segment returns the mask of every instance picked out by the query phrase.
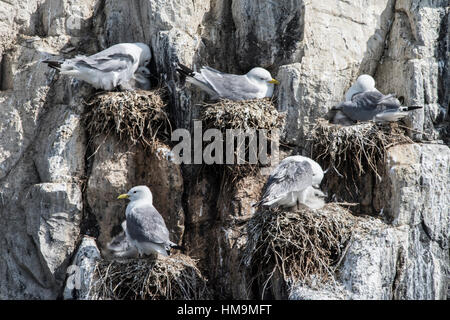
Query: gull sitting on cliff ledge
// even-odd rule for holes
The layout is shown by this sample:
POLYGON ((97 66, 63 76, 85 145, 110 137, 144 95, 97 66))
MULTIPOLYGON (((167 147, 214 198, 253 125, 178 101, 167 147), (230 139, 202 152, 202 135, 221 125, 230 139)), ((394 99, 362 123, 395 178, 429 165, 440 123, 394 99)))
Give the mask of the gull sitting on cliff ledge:
POLYGON ((331 108, 325 118, 334 124, 349 125, 359 122, 365 122, 369 121, 380 122, 389 122, 396 121, 408 115, 408 112, 414 110, 422 108, 422 106, 402 106, 399 100, 393 94, 385 95, 378 91, 375 87, 375 80, 369 75, 360 75, 355 83, 350 87, 345 96, 346 101, 338 105, 331 108))
POLYGON ((130 201, 126 209, 126 228, 124 228, 128 242, 137 249, 140 256, 147 255, 160 254, 167 257, 171 248, 181 249, 183 248, 169 240, 169 232, 162 217, 153 205, 153 200, 151 190, 146 186, 136 186, 129 190, 128 193, 120 195, 117 199, 129 199, 130 201))
POLYGON ((182 75, 186 77, 186 81, 195 85, 209 94, 211 99, 215 100, 222 99, 229 99, 235 101, 272 97, 275 84, 279 84, 278 80, 273 79, 269 71, 260 67, 253 68, 246 74, 242 75, 230 74, 222 72, 207 66, 201 68, 200 72, 196 72, 181 64, 179 64, 178 72, 182 75))

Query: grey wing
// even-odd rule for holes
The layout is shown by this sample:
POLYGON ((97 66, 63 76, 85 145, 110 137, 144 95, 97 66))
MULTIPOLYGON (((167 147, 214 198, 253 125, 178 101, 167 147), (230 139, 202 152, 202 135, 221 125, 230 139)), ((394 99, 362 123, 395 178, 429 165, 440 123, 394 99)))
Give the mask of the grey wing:
POLYGON ((351 102, 345 102, 339 105, 336 109, 339 109, 347 116, 353 120, 358 121, 368 121, 373 119, 377 114, 386 110, 387 109, 394 109, 399 107, 398 100, 391 95, 386 96, 381 93, 377 91, 369 91, 353 95, 351 102))
POLYGON ((169 232, 162 217, 156 209, 152 206, 133 208, 127 215, 127 232, 131 238, 139 242, 165 243, 169 242, 169 232))
POLYGON ((224 73, 208 67, 201 68, 201 74, 204 80, 218 93, 220 97, 235 100, 247 99, 249 95, 255 94, 259 92, 259 88, 248 81, 246 77, 241 75, 236 75, 224 73))
POLYGON ((293 191, 301 191, 312 185, 313 170, 310 164, 306 161, 289 161, 291 162, 281 163, 280 164, 269 177, 264 189, 261 203, 270 201, 274 199, 282 197, 293 191))
POLYGON ((98 70, 104 72, 111 72, 113 71, 118 72, 127 69, 131 69, 135 65, 135 61, 132 55, 128 54, 120 53, 115 53, 106 55, 102 54, 102 55, 97 54, 93 56, 89 57, 77 57, 73 59, 73 63, 76 68, 85 68, 98 70))

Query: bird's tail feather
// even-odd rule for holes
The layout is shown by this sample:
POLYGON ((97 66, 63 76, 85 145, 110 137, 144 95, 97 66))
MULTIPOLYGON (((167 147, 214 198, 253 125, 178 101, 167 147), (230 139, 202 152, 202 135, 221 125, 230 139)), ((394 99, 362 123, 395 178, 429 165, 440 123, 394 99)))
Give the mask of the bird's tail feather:
POLYGON ((59 71, 63 62, 59 60, 45 60, 41 62, 48 64, 49 67, 55 69, 59 71))
POLYGON ((410 111, 423 108, 423 106, 407 106, 407 110, 405 111, 410 111))
POLYGON ((188 76, 193 77, 194 75, 194 71, 188 67, 180 63, 178 63, 178 68, 176 69, 180 74, 184 76, 188 76))

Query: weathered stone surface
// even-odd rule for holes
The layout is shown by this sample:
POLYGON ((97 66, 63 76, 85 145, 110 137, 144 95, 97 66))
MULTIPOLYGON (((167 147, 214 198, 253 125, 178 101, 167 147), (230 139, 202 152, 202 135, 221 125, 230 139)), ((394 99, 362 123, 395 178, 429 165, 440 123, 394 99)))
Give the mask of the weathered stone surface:
POLYGON ((89 297, 89 292, 97 260, 101 259, 101 255, 94 238, 85 236, 82 239, 78 249, 75 254, 71 264, 67 269, 67 278, 63 294, 63 298, 66 300, 71 300, 75 299, 80 300, 87 300, 89 297))
POLYGON ((50 113, 48 118, 44 121, 50 125, 44 127, 39 135, 35 144, 36 153, 35 162, 41 181, 46 182, 62 182, 73 181, 79 179, 84 175, 86 146, 81 116, 64 105, 55 105, 55 112, 50 113))
POLYGON ((68 259, 71 255, 74 249, 79 233, 79 224, 81 220, 82 206, 81 198, 82 196, 80 188, 75 184, 49 183, 45 183, 32 186, 25 200, 24 207, 27 220, 27 232, 31 237, 45 260, 47 267, 53 275, 58 271, 63 271, 68 259))
POLYGON ((224 186, 218 199, 217 208, 219 216, 213 228, 211 239, 214 244, 213 255, 209 257, 211 266, 210 269, 214 275, 218 293, 225 297, 230 294, 234 299, 252 299, 251 287, 249 285, 251 278, 250 274, 242 262, 244 246, 247 240, 246 229, 246 222, 257 210, 251 206, 259 200, 260 192, 267 177, 259 175, 237 179, 233 185, 228 184, 224 186))
POLYGON ((46 0, 39 8, 40 18, 42 26, 42 31, 45 35, 50 36, 68 35, 77 37, 83 35, 88 31, 90 26, 88 21, 92 16, 94 12, 94 6, 97 1, 87 0, 78 1, 64 0, 46 0))
POLYGON ((450 149, 444 145, 424 145, 414 144, 412 145, 402 145, 391 148, 388 154, 388 178, 392 184, 387 200, 386 214, 395 226, 407 225, 414 226, 422 224, 431 239, 440 243, 443 247, 448 246, 450 227, 450 210, 448 205, 450 201, 450 195, 448 191, 448 185, 450 181, 450 149))
POLYGON ((278 1, 273 1, 261 2, 257 0, 240 0, 232 2, 232 6, 233 20, 236 26, 237 54, 238 59, 237 62, 242 70, 249 70, 255 66, 261 66, 266 68, 291 63, 295 61, 300 61, 302 54, 302 44, 305 28, 305 4, 303 0, 278 1))

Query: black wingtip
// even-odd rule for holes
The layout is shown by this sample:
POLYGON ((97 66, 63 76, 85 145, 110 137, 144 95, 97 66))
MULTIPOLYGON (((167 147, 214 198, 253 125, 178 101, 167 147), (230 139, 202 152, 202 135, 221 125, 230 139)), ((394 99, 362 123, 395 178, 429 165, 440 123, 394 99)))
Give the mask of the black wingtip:
POLYGON ((422 106, 408 106, 408 111, 419 109, 421 109, 424 107, 422 106))
POLYGON ((60 69, 62 63, 61 61, 51 60, 44 60, 41 62, 45 63, 51 68, 58 70, 60 69))
POLYGON ((183 252, 187 251, 185 250, 187 249, 183 246, 177 245, 173 245, 175 246, 171 246, 171 249, 181 250, 183 252))
POLYGON ((180 63, 178 63, 178 68, 176 69, 181 75, 188 76, 193 76, 194 71, 188 67, 180 63))

